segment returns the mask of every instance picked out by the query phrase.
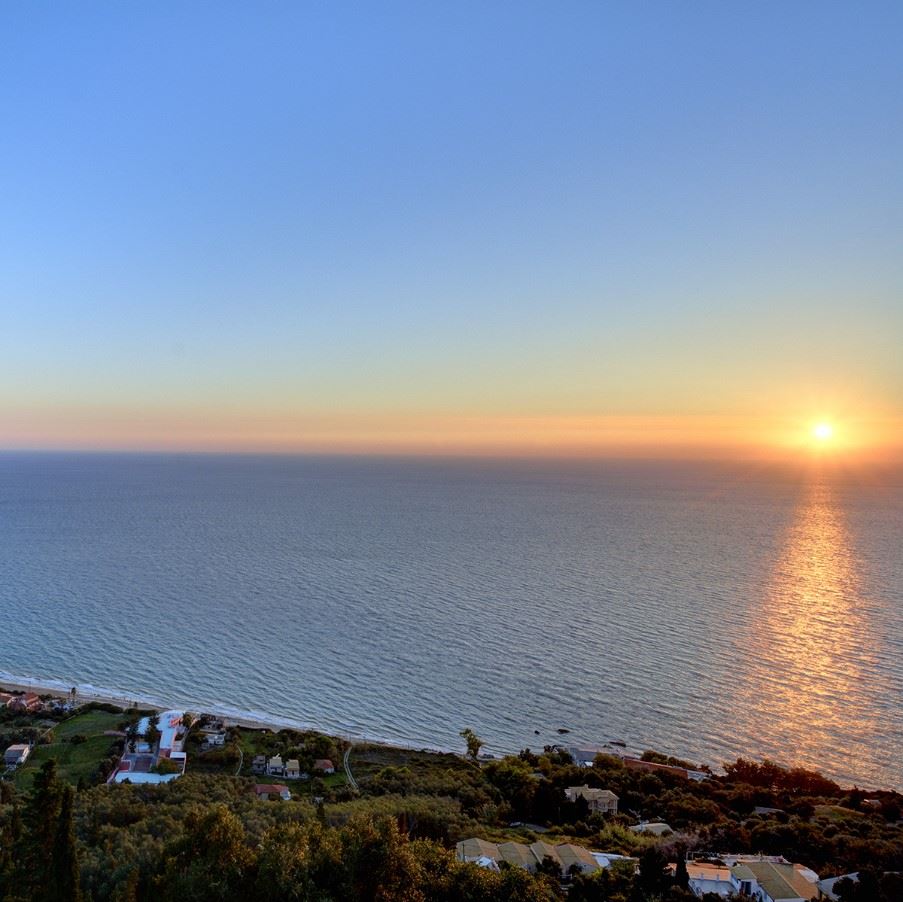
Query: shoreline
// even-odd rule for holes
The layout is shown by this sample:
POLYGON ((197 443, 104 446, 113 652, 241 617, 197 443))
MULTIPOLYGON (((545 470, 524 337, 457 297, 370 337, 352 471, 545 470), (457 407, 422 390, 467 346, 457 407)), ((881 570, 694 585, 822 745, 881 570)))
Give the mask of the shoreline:
MULTIPOLYGON (((381 737, 331 730, 322 726, 296 719, 254 711, 242 710, 219 704, 208 706, 174 700, 165 702, 158 698, 95 686, 89 684, 67 683, 59 679, 24 677, 0 671, 0 688, 20 692, 31 691, 60 698, 67 698, 72 687, 76 688, 78 705, 94 702, 113 705, 124 710, 133 707, 155 710, 161 712, 174 709, 192 711, 198 714, 208 714, 221 719, 226 726, 235 726, 253 730, 266 730, 277 732, 281 730, 312 731, 340 739, 352 744, 368 744, 440 754, 460 754, 460 749, 444 748, 432 745, 400 741, 381 737)), ((866 791, 900 791, 892 786, 871 785, 868 789, 857 781, 837 781, 838 785, 849 789, 855 786, 866 791)), ((496 748, 492 756, 513 754, 496 748)), ((721 767, 710 765, 712 772, 717 775, 721 767)), ((680 758, 680 753, 665 752, 670 755, 680 758)), ((736 753, 741 757, 748 757, 747 753, 736 753)))
POLYGON ((206 706, 175 701, 167 702, 144 695, 127 693, 122 690, 114 690, 89 684, 67 683, 59 679, 24 677, 0 671, 0 688, 17 692, 35 692, 41 695, 51 695, 57 698, 67 698, 72 687, 76 688, 78 705, 94 702, 113 705, 124 710, 134 707, 162 712, 168 710, 183 710, 212 715, 221 719, 226 726, 235 726, 256 730, 268 730, 275 732, 282 730, 311 731, 341 739, 354 744, 370 744, 444 754, 457 752, 452 749, 398 742, 387 738, 328 731, 319 726, 298 720, 260 712, 245 711, 221 705, 206 706))

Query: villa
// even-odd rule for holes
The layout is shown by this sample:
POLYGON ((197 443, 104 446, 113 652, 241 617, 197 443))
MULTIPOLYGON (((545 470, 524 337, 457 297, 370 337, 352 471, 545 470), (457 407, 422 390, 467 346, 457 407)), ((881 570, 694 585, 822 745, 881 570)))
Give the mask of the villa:
POLYGON ((817 874, 802 865, 791 863, 780 857, 771 857, 744 855, 727 855, 713 861, 687 861, 689 887, 694 894, 701 897, 708 892, 726 898, 733 895, 743 894, 758 902, 807 902, 816 897, 820 889, 817 874))
POLYGON ((159 713, 158 718, 159 742, 152 748, 145 738, 150 727, 150 719, 146 717, 142 718, 137 725, 137 735, 142 738, 136 743, 134 753, 126 747, 118 767, 109 778, 108 782, 122 783, 159 784, 176 779, 184 773, 187 759, 186 754, 183 750, 184 734, 182 719, 184 712, 172 710, 159 713), (158 773, 155 768, 164 770, 158 773))
POLYGON ((617 814, 619 797, 609 790, 592 788, 587 785, 575 787, 569 787, 564 791, 570 802, 576 802, 578 798, 582 798, 587 802, 590 813, 617 814))
POLYGON ((285 776, 285 766, 281 756, 277 755, 269 759, 267 763, 266 774, 273 776, 285 776))
POLYGON ((313 765, 313 769, 327 775, 336 773, 333 763, 330 759, 317 759, 313 765))
POLYGON ((739 884, 740 891, 761 902, 807 902, 818 894, 817 875, 801 866, 788 863, 774 863, 766 861, 746 861, 735 864, 731 869, 732 874, 739 884))

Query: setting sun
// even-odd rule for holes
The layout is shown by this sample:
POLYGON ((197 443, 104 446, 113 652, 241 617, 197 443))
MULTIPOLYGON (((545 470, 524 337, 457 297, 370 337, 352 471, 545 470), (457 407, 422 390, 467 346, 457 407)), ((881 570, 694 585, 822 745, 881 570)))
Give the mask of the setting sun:
POLYGON ((820 442, 824 442, 832 438, 834 429, 831 424, 827 422, 819 422, 813 427, 812 432, 814 438, 820 442))

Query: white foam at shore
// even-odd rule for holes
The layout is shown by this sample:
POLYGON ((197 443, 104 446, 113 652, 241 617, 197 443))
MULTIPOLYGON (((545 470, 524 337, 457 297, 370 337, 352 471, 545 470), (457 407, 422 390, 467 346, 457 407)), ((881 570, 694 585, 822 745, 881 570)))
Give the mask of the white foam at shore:
POLYGON ((427 745, 404 743, 397 740, 366 733, 356 734, 346 731, 328 730, 319 725, 299 719, 276 715, 260 710, 242 709, 223 703, 200 703, 180 697, 163 698, 144 693, 130 693, 123 690, 95 686, 89 683, 76 683, 50 678, 26 677, 0 671, 0 686, 24 687, 46 693, 67 696, 72 688, 76 689, 78 700, 83 703, 92 701, 110 703, 125 709, 132 707, 166 710, 173 707, 209 714, 252 727, 259 726, 277 730, 288 729, 326 733, 351 742, 367 742, 401 748, 416 747, 423 750, 445 753, 458 750, 427 745))

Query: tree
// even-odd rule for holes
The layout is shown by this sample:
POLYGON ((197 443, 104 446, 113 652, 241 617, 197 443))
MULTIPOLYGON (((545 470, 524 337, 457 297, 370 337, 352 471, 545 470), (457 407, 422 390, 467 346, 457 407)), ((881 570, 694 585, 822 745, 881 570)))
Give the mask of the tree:
POLYGON ((145 731, 144 738, 149 747, 152 749, 156 746, 162 736, 159 729, 159 714, 155 713, 148 718, 148 725, 145 731))
POLYGON ((639 859, 637 884, 649 896, 661 895, 672 883, 667 860, 660 848, 656 846, 649 846, 642 852, 639 859))
POLYGON ((54 842, 52 865, 53 898, 62 902, 79 902, 81 896, 79 884, 79 870, 73 819, 73 802, 75 794, 71 786, 62 786, 60 810, 54 842))
POLYGON ((162 898, 175 900, 194 899, 239 899, 248 897, 249 882, 252 877, 255 855, 247 845, 244 827, 238 816, 223 803, 192 812, 186 820, 186 829, 183 836, 169 844, 165 853, 166 871, 162 884, 165 888, 162 898))
POLYGON ((465 740, 468 757, 475 762, 484 743, 471 728, 464 728, 459 735, 465 740))
POLYGON ((138 735, 138 723, 134 721, 129 723, 126 729, 126 739, 129 751, 133 753, 135 752, 138 735))
POLYGON ((541 874, 560 879, 562 875, 560 864, 555 859, 546 854, 536 867, 536 873, 541 874))
POLYGON ((686 860, 686 849, 680 848, 678 851, 675 875, 675 885, 686 890, 689 886, 689 875, 686 860))
POLYGON ((11 898, 16 898, 18 894, 35 902, 77 902, 80 898, 79 871, 73 823, 74 790, 59 779, 55 759, 46 761, 35 778, 33 792, 25 811, 22 832, 15 855, 16 867, 12 882, 15 893, 11 898))

